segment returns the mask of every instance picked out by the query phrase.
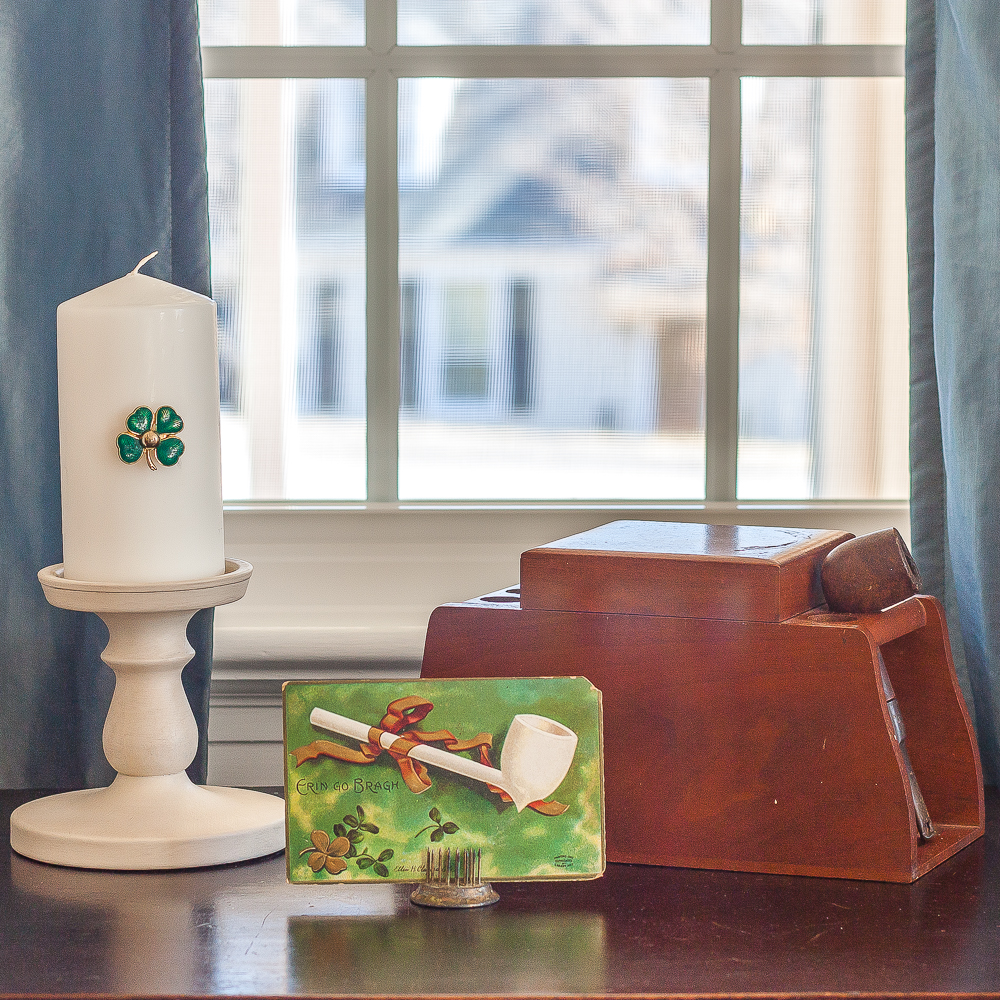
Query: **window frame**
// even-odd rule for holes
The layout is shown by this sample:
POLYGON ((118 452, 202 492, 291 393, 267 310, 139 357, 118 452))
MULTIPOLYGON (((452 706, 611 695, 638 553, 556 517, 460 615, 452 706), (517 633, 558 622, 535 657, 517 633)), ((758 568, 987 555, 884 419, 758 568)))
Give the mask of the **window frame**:
POLYGON ((604 521, 628 517, 842 528, 859 533, 893 524, 909 537, 907 501, 738 501, 737 496, 741 136, 741 77, 903 77, 903 45, 743 45, 741 0, 714 0, 709 45, 541 46, 400 46, 395 42, 396 0, 365 0, 366 44, 358 46, 203 46, 202 55, 205 78, 357 78, 366 83, 366 364, 368 501, 361 503, 240 502, 226 504, 227 551, 255 563, 256 582, 240 605, 218 610, 216 681, 301 676, 340 663, 350 670, 417 659, 420 623, 437 603, 471 597, 513 583, 520 550, 604 521), (401 383, 398 186, 398 82, 402 77, 697 77, 709 80, 708 268, 706 314, 706 500, 692 503, 605 502, 475 503, 401 502, 398 497, 398 419, 401 383), (350 588, 373 558, 384 568, 382 591, 362 585, 363 601, 347 600, 350 588), (405 592, 420 571, 430 579, 417 600, 405 592), (344 587, 317 590, 316 579, 338 575, 344 587), (337 615, 354 609, 359 625, 352 632, 337 615), (309 573, 288 569, 309 564, 309 573))

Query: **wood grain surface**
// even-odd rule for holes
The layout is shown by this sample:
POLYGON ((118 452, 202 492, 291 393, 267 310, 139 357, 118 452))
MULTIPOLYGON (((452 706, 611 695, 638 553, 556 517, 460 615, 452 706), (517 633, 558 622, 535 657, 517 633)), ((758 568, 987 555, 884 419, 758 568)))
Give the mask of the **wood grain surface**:
MULTIPOLYGON (((476 912, 430 911, 408 903, 409 886, 288 886, 281 856, 231 866, 169 873, 104 873, 47 866, 4 852, 0 857, 0 997, 440 997, 791 998, 1000 996, 1000 804, 991 789, 986 835, 911 885, 613 864, 601 880, 568 883, 497 883, 501 902, 476 912)), ((0 813, 6 819, 14 806, 39 793, 1 792, 0 813)))
POLYGON ((711 620, 662 616, 525 609, 499 594, 436 609, 429 622, 422 677, 583 675, 603 692, 607 842, 610 861, 910 882, 983 833, 981 770, 970 723, 958 689, 939 605, 932 597, 918 597, 875 615, 830 615, 820 608, 781 622, 711 620), (876 649, 882 648, 907 730, 910 758, 940 834, 926 843, 918 842, 911 795, 879 679, 876 649))
POLYGON ((615 521, 570 537, 525 551, 521 558, 521 608, 533 610, 575 611, 677 616, 720 620, 777 622, 822 604, 821 567, 827 553, 853 536, 846 532, 790 528, 718 525, 653 521, 615 521))

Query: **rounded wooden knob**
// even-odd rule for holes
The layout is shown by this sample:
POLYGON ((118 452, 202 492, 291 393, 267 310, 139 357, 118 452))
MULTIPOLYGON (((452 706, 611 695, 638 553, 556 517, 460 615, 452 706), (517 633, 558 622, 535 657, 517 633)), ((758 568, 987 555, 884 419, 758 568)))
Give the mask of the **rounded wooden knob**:
POLYGON ((821 578, 823 592, 830 610, 836 613, 875 613, 919 593, 922 585, 918 569, 903 539, 895 528, 888 528, 851 539, 837 546, 828 553, 822 565, 821 578))

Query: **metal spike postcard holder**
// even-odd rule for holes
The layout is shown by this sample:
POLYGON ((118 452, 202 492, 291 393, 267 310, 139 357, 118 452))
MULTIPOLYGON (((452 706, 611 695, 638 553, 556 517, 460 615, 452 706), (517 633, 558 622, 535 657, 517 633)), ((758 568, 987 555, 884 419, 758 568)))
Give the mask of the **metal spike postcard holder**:
POLYGON ((490 905, 498 901, 499 896, 488 882, 483 882, 481 876, 481 850, 465 849, 461 851, 437 848, 425 851, 424 880, 411 894, 411 902, 423 906, 445 908, 472 908, 490 905))

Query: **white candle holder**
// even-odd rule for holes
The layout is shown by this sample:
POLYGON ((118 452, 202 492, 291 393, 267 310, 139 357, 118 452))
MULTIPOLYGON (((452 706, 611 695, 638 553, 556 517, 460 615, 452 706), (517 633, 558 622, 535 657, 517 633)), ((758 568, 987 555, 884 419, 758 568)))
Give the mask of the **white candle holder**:
POLYGON ((64 579, 62 564, 47 567, 38 573, 47 601, 58 608, 97 613, 109 628, 110 640, 101 657, 116 673, 116 686, 103 733, 104 752, 118 774, 109 787, 60 793, 26 803, 12 812, 10 837, 13 850, 34 860, 76 867, 125 870, 175 869, 244 861, 284 849, 284 802, 275 796, 237 788, 194 785, 184 771, 197 753, 198 729, 181 682, 181 671, 195 653, 185 638, 188 622, 197 610, 235 602, 244 595, 253 569, 248 562, 227 559, 225 572, 217 577, 172 583, 116 584, 64 579))

